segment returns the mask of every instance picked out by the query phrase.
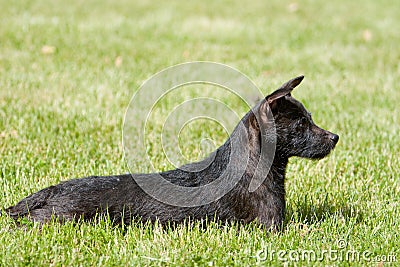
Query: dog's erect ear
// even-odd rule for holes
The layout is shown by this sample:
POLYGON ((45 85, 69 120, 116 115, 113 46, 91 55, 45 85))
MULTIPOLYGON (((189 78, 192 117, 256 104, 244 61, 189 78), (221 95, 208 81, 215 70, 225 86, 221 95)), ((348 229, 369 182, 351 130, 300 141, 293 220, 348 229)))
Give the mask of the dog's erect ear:
POLYGON ((304 78, 304 76, 302 75, 290 80, 284 84, 278 89, 274 92, 266 97, 265 100, 262 101, 258 107, 257 114, 259 121, 262 125, 267 125, 274 118, 268 117, 272 114, 268 111, 275 109, 277 106, 277 102, 276 100, 288 95, 290 95, 291 91, 297 86, 299 85, 304 78))
POLYGON ((288 89, 292 90, 299 85, 304 78, 304 75, 300 75, 302 76, 299 76, 290 80, 281 86, 279 89, 288 89))
POLYGON ((299 85, 304 78, 304 76, 302 75, 290 80, 284 84, 278 89, 274 92, 266 97, 267 102, 270 103, 282 97, 289 95, 294 88, 299 85))

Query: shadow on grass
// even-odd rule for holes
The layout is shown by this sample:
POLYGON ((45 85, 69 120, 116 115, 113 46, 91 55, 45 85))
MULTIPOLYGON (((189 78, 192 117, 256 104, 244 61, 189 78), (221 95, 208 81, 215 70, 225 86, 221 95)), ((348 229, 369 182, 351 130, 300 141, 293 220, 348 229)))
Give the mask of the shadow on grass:
POLYGON ((345 203, 340 203, 331 201, 326 198, 322 201, 315 201, 306 197, 302 200, 300 200, 292 204, 288 203, 287 210, 285 218, 285 225, 291 222, 298 222, 306 224, 312 224, 325 221, 333 218, 345 220, 345 222, 351 221, 354 223, 360 223, 364 221, 364 214, 361 207, 345 203))

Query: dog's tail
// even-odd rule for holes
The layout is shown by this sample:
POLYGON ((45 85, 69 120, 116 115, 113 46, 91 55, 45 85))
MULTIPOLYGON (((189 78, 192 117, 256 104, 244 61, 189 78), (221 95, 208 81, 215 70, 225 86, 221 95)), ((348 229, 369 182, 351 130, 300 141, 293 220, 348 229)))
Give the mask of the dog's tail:
MULTIPOLYGON (((16 219, 23 217, 29 216, 30 212, 41 208, 46 206, 47 200, 57 191, 56 186, 51 186, 41 190, 23 199, 15 205, 4 209, 3 214, 8 214, 11 218, 16 219)), ((1 210, 0 213, 1 215, 1 210)))

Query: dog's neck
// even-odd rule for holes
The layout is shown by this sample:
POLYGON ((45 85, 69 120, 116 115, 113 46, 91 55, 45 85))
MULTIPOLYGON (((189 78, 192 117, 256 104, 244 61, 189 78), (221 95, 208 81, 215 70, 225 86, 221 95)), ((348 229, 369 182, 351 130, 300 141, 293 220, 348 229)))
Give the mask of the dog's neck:
MULTIPOLYGON (((172 182, 187 186, 198 186, 207 184, 219 178, 219 175, 228 168, 232 168, 231 171, 233 175, 243 175, 237 178, 243 179, 242 184, 248 189, 250 183, 253 178, 263 181, 264 185, 279 184, 280 188, 284 185, 285 172, 288 162, 288 158, 279 150, 279 146, 276 146, 275 156, 272 163, 266 163, 268 160, 262 159, 261 146, 261 139, 260 130, 253 126, 250 121, 252 114, 248 113, 242 120, 242 125, 235 128, 228 140, 208 157, 200 162, 196 162, 185 165, 178 168, 184 173, 181 177, 188 177, 184 181, 180 180, 175 180, 173 173, 168 171, 162 174, 164 177, 172 182)), ((274 190, 275 186, 270 190, 274 190)))
MULTIPOLYGON (((255 127, 254 126, 251 121, 253 114, 249 113, 242 120, 246 130, 246 135, 243 135, 238 126, 233 132, 227 142, 217 150, 217 157, 228 158, 239 158, 248 157, 244 180, 247 179, 244 184, 249 185, 252 179, 257 179, 264 182, 261 183, 269 187, 273 186, 272 191, 273 191, 280 187, 279 191, 284 190, 285 173, 288 162, 288 157, 283 150, 282 152, 278 143, 276 144, 272 162, 268 163, 272 158, 268 156, 266 159, 262 152, 262 137, 259 128, 255 127), (243 151, 232 150, 233 142, 240 142, 239 146, 243 147, 243 151)), ((226 161, 215 160, 213 163, 219 164, 226 161)), ((217 166, 220 168, 224 168, 226 166, 217 166)), ((273 142, 271 145, 274 146, 273 142)))

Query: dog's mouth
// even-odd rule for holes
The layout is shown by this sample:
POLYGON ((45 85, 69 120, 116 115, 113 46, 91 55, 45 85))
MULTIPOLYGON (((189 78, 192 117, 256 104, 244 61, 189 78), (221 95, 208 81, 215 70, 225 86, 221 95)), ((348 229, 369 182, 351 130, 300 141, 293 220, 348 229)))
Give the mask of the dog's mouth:
POLYGON ((305 150, 308 152, 304 152, 302 156, 306 158, 312 159, 315 160, 320 160, 324 158, 330 154, 335 148, 338 140, 338 138, 335 138, 335 139, 322 145, 320 144, 316 147, 313 149, 309 149, 305 150))
POLYGON ((319 154, 310 155, 312 156, 308 158, 311 158, 309 159, 316 160, 320 160, 326 157, 330 154, 333 149, 327 153, 319 154))

